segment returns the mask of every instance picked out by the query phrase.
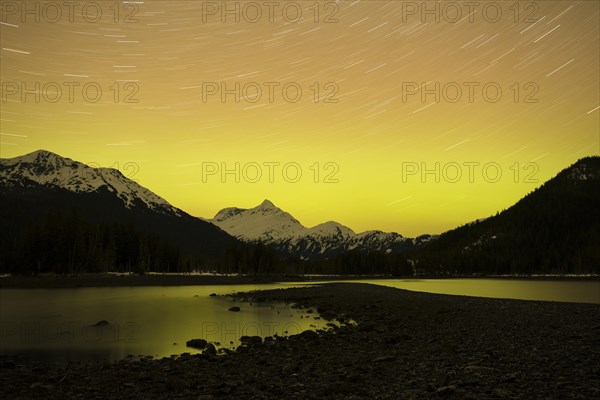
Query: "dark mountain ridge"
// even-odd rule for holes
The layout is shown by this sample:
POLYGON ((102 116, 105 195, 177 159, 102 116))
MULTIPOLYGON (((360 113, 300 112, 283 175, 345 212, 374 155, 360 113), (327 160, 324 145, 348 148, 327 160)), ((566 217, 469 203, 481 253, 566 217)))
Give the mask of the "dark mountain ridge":
POLYGON ((489 218, 448 231, 408 256, 414 264, 417 273, 440 274, 600 274, 600 157, 585 157, 569 167, 509 208, 489 218))
MULTIPOLYGON (((0 217, 4 223, 0 236, 3 255, 0 259, 1 271, 20 271, 31 268, 31 263, 36 264, 36 270, 46 271, 54 269, 48 263, 64 262, 72 264, 62 252, 69 251, 82 257, 83 253, 92 253, 98 256, 105 252, 114 253, 115 249, 108 249, 109 243, 116 242, 112 247, 118 248, 122 241, 137 240, 137 249, 122 249, 136 253, 129 262, 135 264, 143 256, 154 261, 146 264, 175 271, 181 270, 183 264, 190 268, 208 267, 222 259, 228 247, 237 244, 237 240, 215 226, 172 206, 163 199, 122 175, 119 171, 105 168, 93 168, 46 151, 38 151, 24 156, 0 161, 0 217), (58 240, 55 258, 51 259, 42 254, 33 255, 21 254, 26 249, 32 250, 31 244, 37 245, 39 241, 52 242, 58 240), (161 256, 156 248, 142 250, 151 243, 170 255, 171 260, 167 264, 156 261, 161 256), (85 238, 78 238, 76 232, 78 228, 85 238), (103 249, 89 250, 90 245, 103 249)), ((51 251, 43 246, 38 251, 51 251)), ((91 268, 80 266, 87 270, 91 268)))

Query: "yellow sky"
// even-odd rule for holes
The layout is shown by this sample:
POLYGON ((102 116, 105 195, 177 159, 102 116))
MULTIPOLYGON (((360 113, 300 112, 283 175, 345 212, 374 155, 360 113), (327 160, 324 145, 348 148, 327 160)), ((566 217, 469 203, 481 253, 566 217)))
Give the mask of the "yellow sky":
POLYGON ((232 14, 222 16, 222 2, 180 1, 146 1, 141 4, 122 3, 116 15, 113 2, 81 2, 73 11, 63 6, 59 13, 45 2, 30 2, 28 14, 20 2, 2 2, 0 53, 2 87, 0 156, 12 157, 43 148, 83 162, 116 167, 190 214, 209 218, 225 206, 254 207, 266 197, 308 226, 333 219, 359 231, 370 229, 392 230, 408 236, 443 231, 506 208, 579 158, 599 154, 599 1, 477 2, 409 2, 353 1, 316 2, 228 2, 232 14), (233 171, 239 165, 239 184, 234 173, 221 176, 223 166, 233 171), (37 85, 43 90, 38 101, 30 91, 37 85), (434 170, 439 166, 439 183, 434 172, 423 176, 423 168, 434 170))

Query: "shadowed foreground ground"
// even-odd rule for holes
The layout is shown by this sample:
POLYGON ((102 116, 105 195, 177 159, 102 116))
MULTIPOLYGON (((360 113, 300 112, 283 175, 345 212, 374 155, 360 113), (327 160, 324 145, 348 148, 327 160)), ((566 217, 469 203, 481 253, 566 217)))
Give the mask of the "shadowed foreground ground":
POLYGON ((351 318, 359 324, 318 335, 312 332, 250 346, 224 356, 200 355, 158 360, 124 361, 109 365, 72 365, 63 369, 32 368, 5 362, 0 366, 0 397, 7 399, 46 398, 50 399, 159 398, 190 399, 472 399, 600 399, 600 307, 595 305, 490 299, 426 294, 364 284, 340 283, 314 287, 255 292, 238 296, 249 301, 285 301, 307 306, 316 306, 323 317, 351 318))

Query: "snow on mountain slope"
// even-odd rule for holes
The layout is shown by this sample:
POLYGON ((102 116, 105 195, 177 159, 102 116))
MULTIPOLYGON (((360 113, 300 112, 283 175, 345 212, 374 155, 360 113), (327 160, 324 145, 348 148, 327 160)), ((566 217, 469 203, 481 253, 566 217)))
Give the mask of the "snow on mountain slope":
POLYGON ((568 170, 568 179, 575 181, 585 181, 600 180, 600 172, 593 165, 589 165, 585 160, 581 160, 580 162, 572 166, 568 170))
POLYGON ((298 236, 306 229, 294 218, 288 213, 276 207, 270 201, 266 200, 258 206, 251 209, 229 208, 224 209, 218 212, 212 220, 208 220, 233 236, 246 241, 261 241, 265 243, 271 243, 291 239, 298 236))
POLYGON ((352 249, 360 247, 365 247, 371 249, 389 252, 395 247, 403 244, 408 240, 400 234, 393 232, 384 232, 377 230, 372 230, 363 232, 351 238, 349 244, 349 248, 352 249))
POLYGON ((231 218, 246 210, 242 209, 233 207, 231 208, 226 208, 220 211, 214 218, 215 221, 223 221, 227 219, 231 218))
POLYGON ((328 221, 328 222, 320 224, 307 230, 307 235, 317 237, 335 237, 341 240, 346 240, 356 235, 356 233, 351 229, 334 221, 328 221))
POLYGON ((155 211, 181 216, 181 211, 171 205, 164 199, 124 176, 120 171, 109 168, 93 168, 81 163, 45 150, 40 150, 23 156, 7 159, 0 159, 0 184, 12 186, 28 186, 34 183, 42 185, 60 188, 79 193, 86 193, 95 192, 103 189, 113 193, 129 208, 140 202, 144 204, 149 208, 155 211))
POLYGON ((236 238, 248 242, 255 242, 260 241, 266 244, 271 245, 289 254, 305 259, 313 257, 326 256, 353 249, 381 250, 389 252, 399 248, 415 244, 410 240, 396 233, 387 233, 379 231, 368 231, 357 235, 352 229, 333 221, 326 222, 310 228, 304 227, 301 223, 288 213, 280 209, 266 199, 259 206, 249 209, 233 208, 226 208, 218 212, 212 220, 208 220, 236 238))

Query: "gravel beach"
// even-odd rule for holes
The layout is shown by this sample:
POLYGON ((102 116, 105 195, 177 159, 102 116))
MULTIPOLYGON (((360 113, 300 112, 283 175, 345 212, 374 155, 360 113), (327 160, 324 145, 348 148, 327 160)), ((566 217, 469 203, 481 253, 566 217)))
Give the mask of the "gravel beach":
POLYGON ((23 365, 4 360, 0 365, 0 398, 7 399, 227 399, 420 399, 600 399, 600 309, 599 305, 494 299, 428 294, 357 283, 331 283, 312 287, 240 293, 236 300, 255 302, 272 301, 294 303, 311 317, 307 307, 316 307, 323 318, 356 322, 327 332, 307 332, 287 338, 260 341, 252 340, 235 352, 223 355, 204 354, 103 364, 71 364, 63 368, 23 365))

